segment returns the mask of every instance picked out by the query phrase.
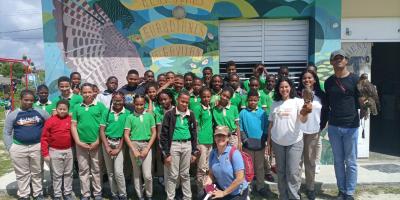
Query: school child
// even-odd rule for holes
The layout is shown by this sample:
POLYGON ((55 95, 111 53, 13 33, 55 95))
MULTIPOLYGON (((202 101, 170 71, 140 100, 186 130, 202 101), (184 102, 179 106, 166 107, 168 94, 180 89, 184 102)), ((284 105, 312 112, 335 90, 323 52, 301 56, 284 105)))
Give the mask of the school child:
POLYGON ((10 154, 16 176, 16 180, 18 188, 17 194, 20 200, 28 200, 32 189, 33 198, 36 200, 43 200, 42 183, 42 160, 40 144, 40 140, 45 120, 50 116, 42 109, 33 108, 34 98, 34 92, 30 90, 24 90, 20 92, 21 106, 7 115, 5 120, 3 136, 4 142, 6 149, 10 154))
POLYGON ((63 200, 71 200, 75 198, 72 195, 73 171, 73 149, 72 151, 73 140, 71 134, 71 117, 69 114, 69 102, 63 99, 57 102, 56 108, 57 114, 52 116, 46 121, 42 132, 41 141, 41 150, 44 161, 50 162, 53 188, 54 192, 53 197, 54 200, 61 200, 63 195, 63 200))
POLYGON ((157 99, 159 103, 159 109, 156 109, 154 115, 155 113, 155 117, 157 132, 157 152, 155 157, 156 159, 156 172, 155 176, 159 177, 158 178, 158 182, 162 185, 166 184, 165 183, 166 178, 167 174, 166 171, 167 169, 163 164, 161 153, 160 141, 160 137, 162 125, 165 113, 175 108, 174 104, 173 95, 167 90, 163 90, 158 94, 157 99))
POLYGON ((96 200, 101 200, 102 198, 101 172, 100 165, 101 154, 99 146, 100 146, 99 132, 100 122, 102 117, 102 113, 107 109, 103 103, 96 101, 93 97, 93 86, 89 83, 84 83, 81 87, 81 93, 84 99, 82 103, 74 106, 73 110, 71 132, 76 145, 76 153, 79 169, 79 174, 82 200, 87 200, 91 197, 90 186, 91 184, 93 188, 93 195, 96 200))
POLYGON ((99 89, 97 85, 93 84, 92 87, 93 85, 93 98, 96 99, 97 99, 98 94, 100 93, 99 89))
MULTIPOLYGON (((265 86, 265 77, 263 76, 266 72, 265 66, 262 64, 258 64, 253 67, 253 73, 252 77, 255 77, 259 82, 260 88, 264 88, 265 86)), ((251 89, 250 84, 250 79, 248 80, 246 80, 243 84, 244 89, 248 92, 251 89)))
POLYGON ((188 72, 184 74, 184 86, 185 90, 189 92, 190 93, 192 89, 194 78, 196 77, 194 73, 190 72, 188 72))
POLYGON ((125 103, 125 108, 129 109, 132 113, 134 109, 133 106, 133 99, 136 94, 143 95, 145 91, 144 92, 144 87, 139 87, 139 81, 140 83, 139 75, 138 71, 133 69, 132 69, 130 70, 129 70, 126 77, 127 83, 127 84, 121 87, 118 91, 124 93, 125 103))
POLYGON ((190 94, 189 109, 193 111, 198 109, 197 108, 201 106, 200 100, 201 102, 200 96, 200 92, 203 86, 203 83, 201 79, 197 77, 196 76, 193 80, 193 84, 192 91, 190 94))
POLYGON ((106 83, 106 87, 107 89, 103 91, 103 92, 98 95, 97 96, 96 100, 102 103, 108 108, 110 108, 111 104, 111 101, 113 93, 117 90, 118 86, 118 81, 117 77, 113 76, 109 76, 111 77, 108 77, 106 83))
POLYGON ((238 108, 238 110, 240 110, 242 102, 242 97, 243 95, 247 95, 247 92, 243 89, 240 86, 240 79, 238 75, 236 74, 231 74, 229 77, 229 81, 228 83, 229 85, 234 91, 233 95, 230 101, 232 105, 238 108))
POLYGON ((171 71, 170 71, 166 73, 166 79, 167 83, 172 82, 172 84, 168 87, 172 88, 173 86, 173 85, 175 78, 175 73, 171 71))
POLYGON ((134 180, 134 185, 136 193, 139 199, 144 199, 143 189, 145 191, 145 195, 147 199, 152 199, 153 193, 152 163, 152 146, 156 138, 156 130, 155 121, 153 115, 149 113, 145 112, 144 108, 145 104, 145 96, 136 95, 134 100, 135 110, 133 114, 129 115, 126 121, 125 125, 124 138, 126 143, 130 150, 129 151, 133 168, 134 180), (143 186, 142 179, 142 175, 143 173, 144 188, 141 187, 143 186))
POLYGON ((265 144, 267 139, 268 123, 268 117, 265 111, 258 106, 259 94, 257 90, 251 89, 247 95, 247 108, 243 109, 239 114, 240 118, 239 122, 240 122, 241 139, 243 146, 243 150, 248 153, 251 157, 253 161, 256 180, 256 190, 260 195, 265 197, 269 195, 268 190, 264 186, 264 162, 265 144))
POLYGON ((200 94, 201 98, 201 102, 200 106, 193 110, 195 114, 197 123, 198 131, 198 135, 197 139, 198 143, 197 147, 198 147, 200 154, 197 165, 197 171, 196 175, 197 187, 198 194, 197 197, 201 197, 204 195, 204 191, 203 184, 208 172, 208 165, 209 155, 212 149, 213 139, 213 122, 212 111, 210 103, 211 97, 211 90, 206 87, 201 89, 200 94))
POLYGON ((147 70, 146 72, 145 70, 144 77, 144 81, 143 83, 145 84, 150 82, 154 82, 155 81, 154 72, 151 70, 147 70))
POLYGON ((5 93, 4 96, 5 97, 1 100, 0 105, 0 106, 4 106, 5 114, 6 117, 11 111, 11 101, 12 101, 10 97, 10 94, 9 93, 5 93))
POLYGON ((60 93, 60 95, 52 99, 51 101, 53 105, 52 111, 53 109, 53 115, 56 114, 56 110, 54 106, 55 105, 56 105, 59 100, 64 99, 68 100, 70 105, 70 108, 69 113, 72 114, 72 109, 77 105, 82 103, 83 99, 81 95, 77 94, 71 92, 71 85, 70 87, 71 82, 69 78, 65 76, 61 76, 58 80, 58 89, 60 93))
POLYGON ((70 75, 71 85, 72 93, 79 95, 80 93, 81 78, 81 74, 78 72, 72 72, 70 75))
MULTIPOLYGON (((258 107, 262 108, 263 110, 267 110, 267 99, 271 98, 270 97, 266 95, 263 91, 264 90, 260 90, 260 84, 259 80, 255 77, 251 77, 249 80, 249 86, 251 90, 255 90, 258 92, 259 96, 258 107)), ((245 109, 246 108, 248 103, 247 100, 247 95, 243 95, 245 96, 242 96, 242 102, 241 109, 245 109)))
POLYGON ((279 69, 277 76, 278 79, 283 79, 281 78, 287 77, 285 78, 289 77, 289 70, 288 66, 281 66, 279 69))
POLYGON ((158 75, 157 78, 157 83, 159 88, 163 87, 167 82, 166 75, 162 73, 158 75))
POLYGON ((211 84, 210 86, 211 79, 213 75, 213 71, 211 67, 205 67, 202 72, 203 76, 202 78, 204 86, 203 84, 203 86, 211 88, 211 84))
POLYGON ((127 198, 126 188, 123 170, 123 166, 124 152, 122 151, 123 143, 123 137, 126 118, 130 115, 130 111, 124 108, 124 95, 120 92, 116 92, 112 98, 112 104, 110 108, 102 113, 102 118, 100 124, 100 135, 103 146, 103 155, 107 172, 113 200, 126 200, 127 198))
POLYGON ((240 138, 239 117, 239 113, 237 108, 231 105, 230 100, 232 96, 233 92, 232 88, 228 87, 227 87, 222 90, 220 97, 221 96, 220 100, 218 101, 216 106, 213 108, 212 112, 214 119, 214 127, 217 126, 228 126, 230 131, 230 143, 235 146, 237 146, 240 150, 241 146, 240 138))
POLYGON ((182 91, 179 95, 177 101, 178 102, 176 108, 167 112, 164 117, 160 138, 160 143, 164 160, 164 164, 168 169, 168 175, 166 187, 167 199, 172 200, 175 198, 175 191, 178 180, 180 178, 182 190, 184 200, 188 200, 192 198, 189 173, 190 163, 192 163, 196 160, 196 156, 198 152, 197 147, 197 128, 194 113, 188 109, 188 105, 190 96, 186 91, 182 91))
POLYGON ((214 75, 211 80, 211 86, 212 92, 211 103, 212 107, 214 107, 216 102, 220 99, 220 95, 222 91, 223 81, 221 76, 217 74, 218 75, 214 75))
POLYGON ((49 94, 49 90, 47 86, 43 84, 37 87, 37 94, 39 98, 39 100, 38 101, 34 103, 34 107, 39 108, 46 111, 47 113, 51 115, 53 111, 53 107, 52 103, 48 98, 49 94))
POLYGON ((231 74, 235 74, 237 73, 237 69, 236 64, 234 61, 229 61, 227 62, 225 67, 227 75, 224 77, 223 82, 224 85, 228 85, 229 83, 229 78, 231 74))
POLYGON ((171 91, 173 95, 175 100, 177 100, 178 97, 180 92, 183 90, 184 90, 184 77, 181 75, 179 74, 175 76, 173 87, 170 91, 171 91))
POLYGON ((155 109, 158 109, 157 96, 158 85, 154 82, 148 82, 145 87, 146 87, 145 91, 146 97, 145 111, 150 113, 154 113, 155 109))

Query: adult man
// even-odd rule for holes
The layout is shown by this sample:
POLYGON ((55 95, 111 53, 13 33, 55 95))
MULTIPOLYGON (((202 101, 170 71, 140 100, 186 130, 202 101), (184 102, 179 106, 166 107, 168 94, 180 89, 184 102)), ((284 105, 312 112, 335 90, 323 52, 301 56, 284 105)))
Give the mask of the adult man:
POLYGON ((329 125, 328 130, 329 138, 332 148, 334 159, 334 165, 338 189, 339 189, 338 200, 353 200, 353 198, 357 182, 357 165, 356 161, 357 157, 357 147, 359 120, 358 107, 359 107, 357 99, 358 99, 357 85, 358 77, 347 69, 348 58, 343 50, 333 51, 330 57, 330 62, 334 69, 334 74, 325 81, 325 89, 327 96, 330 111, 329 118, 329 125))

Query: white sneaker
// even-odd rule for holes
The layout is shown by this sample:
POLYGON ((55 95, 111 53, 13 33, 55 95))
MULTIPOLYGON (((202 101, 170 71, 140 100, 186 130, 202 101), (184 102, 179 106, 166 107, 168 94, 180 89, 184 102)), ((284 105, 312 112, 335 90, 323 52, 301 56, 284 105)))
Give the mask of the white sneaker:
POLYGON ((320 165, 316 165, 316 168, 315 173, 318 174, 320 173, 320 165))

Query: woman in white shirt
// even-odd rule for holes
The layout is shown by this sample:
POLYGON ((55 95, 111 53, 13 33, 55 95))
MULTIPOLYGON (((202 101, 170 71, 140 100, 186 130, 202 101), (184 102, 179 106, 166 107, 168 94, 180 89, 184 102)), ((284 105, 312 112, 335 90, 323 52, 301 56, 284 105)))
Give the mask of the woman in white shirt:
POLYGON ((312 107, 310 103, 304 104, 303 100, 296 97, 296 91, 292 81, 286 77, 282 77, 276 84, 274 99, 269 117, 269 128, 268 137, 269 147, 272 142, 272 147, 274 152, 277 166, 278 181, 279 199, 300 199, 299 191, 301 183, 301 172, 299 166, 303 150, 303 134, 300 128, 301 124, 306 122, 308 113, 311 111, 312 107))
POLYGON ((304 146, 303 153, 303 157, 305 169, 306 187, 306 194, 308 199, 313 200, 315 199, 314 185, 315 185, 316 160, 317 154, 317 146, 319 139, 320 135, 320 131, 323 130, 326 125, 328 117, 328 111, 326 101, 326 95, 321 89, 318 77, 315 71, 310 70, 306 70, 300 75, 301 83, 298 89, 298 93, 301 97, 302 93, 305 88, 309 88, 313 92, 312 107, 312 112, 308 116, 307 122, 301 125, 301 130, 303 133, 304 146))

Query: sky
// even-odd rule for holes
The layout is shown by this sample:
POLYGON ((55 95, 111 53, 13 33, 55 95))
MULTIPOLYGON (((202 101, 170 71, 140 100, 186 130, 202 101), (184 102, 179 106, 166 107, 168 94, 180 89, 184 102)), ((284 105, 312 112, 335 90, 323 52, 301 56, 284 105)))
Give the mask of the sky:
POLYGON ((31 58, 37 68, 44 68, 44 45, 43 40, 42 17, 41 12, 42 14, 41 0, 0 0, 0 57, 21 59, 24 54, 31 58))

